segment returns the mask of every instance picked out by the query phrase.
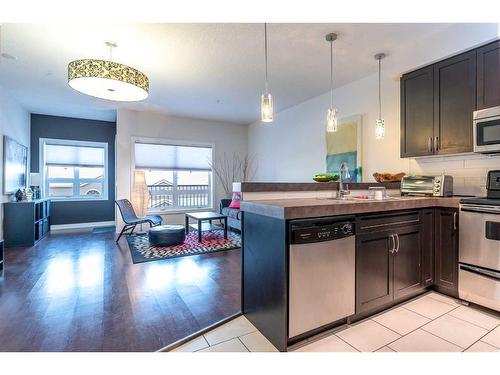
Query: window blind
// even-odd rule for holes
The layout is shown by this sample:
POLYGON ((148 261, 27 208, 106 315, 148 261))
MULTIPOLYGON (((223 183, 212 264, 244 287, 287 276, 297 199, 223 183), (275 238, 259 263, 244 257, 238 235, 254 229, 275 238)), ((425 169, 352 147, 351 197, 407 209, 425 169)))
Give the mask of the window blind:
POLYGON ((185 146, 161 144, 141 143, 135 143, 135 165, 136 169, 157 169, 178 170, 207 171, 211 171, 212 153, 212 147, 185 146))
POLYGON ((45 144, 45 165, 68 166, 80 166, 103 167, 105 163, 105 151, 103 147, 77 146, 54 144, 45 144))

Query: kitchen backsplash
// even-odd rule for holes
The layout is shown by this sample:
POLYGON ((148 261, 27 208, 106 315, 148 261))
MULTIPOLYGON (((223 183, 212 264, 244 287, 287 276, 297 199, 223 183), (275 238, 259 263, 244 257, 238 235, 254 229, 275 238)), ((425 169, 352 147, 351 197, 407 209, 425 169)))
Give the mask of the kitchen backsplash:
POLYGON ((434 157, 409 159, 409 172, 413 175, 436 175, 445 174, 453 176, 454 182, 454 194, 461 195, 467 195, 486 196, 486 183, 487 171, 495 169, 500 169, 500 156, 495 156, 477 155, 473 154, 467 155, 440 157, 434 157))

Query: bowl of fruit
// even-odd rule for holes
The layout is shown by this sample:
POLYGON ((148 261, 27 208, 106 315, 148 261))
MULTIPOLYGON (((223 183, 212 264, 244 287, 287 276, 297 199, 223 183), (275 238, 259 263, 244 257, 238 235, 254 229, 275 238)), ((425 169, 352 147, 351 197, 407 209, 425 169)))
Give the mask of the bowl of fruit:
POLYGON ((326 182, 337 181, 339 177, 340 176, 336 173, 332 173, 324 172, 325 173, 320 173, 315 175, 313 178, 314 181, 319 182, 326 182))

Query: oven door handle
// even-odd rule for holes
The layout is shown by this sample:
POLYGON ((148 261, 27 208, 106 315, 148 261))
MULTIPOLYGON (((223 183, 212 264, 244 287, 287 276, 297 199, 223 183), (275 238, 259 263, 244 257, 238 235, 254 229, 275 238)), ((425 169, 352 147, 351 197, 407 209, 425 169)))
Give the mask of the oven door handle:
POLYGON ((462 204, 461 207, 461 211, 468 212, 495 214, 496 214, 500 215, 500 206, 497 207, 493 206, 486 206, 474 205, 462 204))
POLYGON ((493 280, 499 282, 500 280, 500 272, 481 268, 479 267, 473 266, 466 264, 460 264, 458 269, 465 271, 485 277, 493 280))

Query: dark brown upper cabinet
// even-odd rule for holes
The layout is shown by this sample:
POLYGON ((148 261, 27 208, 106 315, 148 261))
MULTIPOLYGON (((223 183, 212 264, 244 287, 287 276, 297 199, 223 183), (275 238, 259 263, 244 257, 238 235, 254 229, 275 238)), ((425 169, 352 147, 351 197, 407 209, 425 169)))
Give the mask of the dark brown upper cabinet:
POLYGON ((483 109, 500 105, 500 41, 495 42, 477 49, 477 109, 483 109))
POLYGON ((476 106, 476 51, 471 51, 434 64, 434 135, 433 150, 434 154, 453 154, 473 151, 473 138, 472 130, 473 112, 476 106))
POLYGON ((432 65, 404 75, 401 80, 401 157, 413 157, 435 155, 455 154, 473 151, 472 122, 473 112, 476 108, 476 59, 477 51, 473 50, 447 59, 432 65))
POLYGON ((434 71, 432 66, 430 66, 404 75, 401 80, 401 157, 422 156, 432 154, 432 140, 434 136, 434 119, 433 115, 434 103, 434 86, 433 79, 434 71))

